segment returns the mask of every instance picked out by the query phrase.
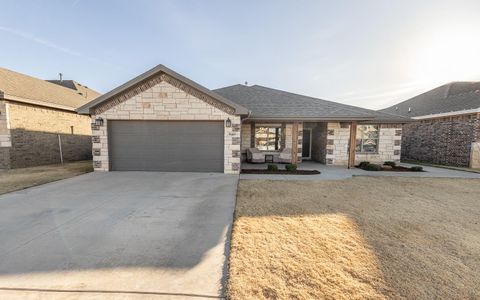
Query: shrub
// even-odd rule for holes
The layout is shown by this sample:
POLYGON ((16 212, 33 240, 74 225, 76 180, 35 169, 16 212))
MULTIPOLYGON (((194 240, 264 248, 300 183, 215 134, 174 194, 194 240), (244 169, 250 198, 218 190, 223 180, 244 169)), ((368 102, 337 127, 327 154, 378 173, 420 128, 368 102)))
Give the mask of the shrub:
POLYGON ((365 169, 366 166, 370 164, 371 163, 367 161, 363 161, 359 163, 358 167, 362 169, 365 169))
POLYGON ((370 164, 366 165, 363 169, 369 171, 380 171, 382 170, 382 166, 378 164, 370 164))
POLYGON ((396 164, 394 161, 387 161, 383 163, 385 164, 383 165, 390 166, 393 168, 397 165, 396 164))
POLYGON ((421 166, 412 166, 410 169, 410 170, 415 172, 419 172, 423 171, 423 167, 421 166))
POLYGON ((278 166, 274 164, 268 164, 267 169, 267 170, 272 171, 278 171, 278 166))
POLYGON ((288 171, 293 171, 297 170, 297 165, 295 164, 287 164, 286 166, 285 164, 285 169, 288 171))

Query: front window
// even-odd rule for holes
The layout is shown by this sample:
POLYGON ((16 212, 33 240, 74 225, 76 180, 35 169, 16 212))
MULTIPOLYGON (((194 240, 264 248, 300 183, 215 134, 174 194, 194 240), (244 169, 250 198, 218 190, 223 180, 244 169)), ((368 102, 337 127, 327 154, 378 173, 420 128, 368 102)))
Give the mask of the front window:
POLYGON ((356 153, 378 153, 379 131, 379 125, 357 125, 356 142, 356 153))
POLYGON ((255 128, 255 144, 258 149, 264 151, 272 151, 279 150, 281 146, 281 127, 272 127, 260 126, 255 128))

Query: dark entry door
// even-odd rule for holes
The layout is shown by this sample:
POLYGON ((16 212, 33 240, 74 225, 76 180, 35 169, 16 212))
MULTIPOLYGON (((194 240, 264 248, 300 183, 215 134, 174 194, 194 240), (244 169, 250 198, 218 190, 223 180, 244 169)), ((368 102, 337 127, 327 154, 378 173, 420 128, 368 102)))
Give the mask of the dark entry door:
POLYGON ((311 157, 311 129, 305 129, 303 130, 302 145, 302 158, 306 159, 310 159, 311 157))

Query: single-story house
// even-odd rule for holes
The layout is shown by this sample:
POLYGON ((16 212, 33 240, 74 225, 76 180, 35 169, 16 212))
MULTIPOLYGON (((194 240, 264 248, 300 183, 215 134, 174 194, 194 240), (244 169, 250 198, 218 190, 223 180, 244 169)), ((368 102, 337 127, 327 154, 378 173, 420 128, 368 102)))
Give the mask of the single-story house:
POLYGON ((248 151, 252 152, 258 162, 272 161, 301 163, 305 158, 331 165, 352 166, 356 161, 367 160, 373 162, 400 161, 402 123, 409 122, 408 118, 290 93, 261 86, 234 85, 212 91, 162 65, 161 64, 81 107, 76 111, 92 116, 93 165, 96 171, 122 170, 187 171, 201 171, 235 173, 240 171, 242 161, 248 160, 248 151))
POLYGON ((66 161, 82 160, 91 158, 91 133, 90 118, 76 113, 74 109, 100 96, 97 92, 75 82, 79 88, 70 88, 6 69, 0 67, 0 169, 16 168, 60 163, 62 159, 66 161))
POLYGON ((451 82, 380 111, 395 114, 411 118, 415 121, 405 125, 402 138, 402 158, 430 163, 463 167, 480 168, 480 82, 451 82))

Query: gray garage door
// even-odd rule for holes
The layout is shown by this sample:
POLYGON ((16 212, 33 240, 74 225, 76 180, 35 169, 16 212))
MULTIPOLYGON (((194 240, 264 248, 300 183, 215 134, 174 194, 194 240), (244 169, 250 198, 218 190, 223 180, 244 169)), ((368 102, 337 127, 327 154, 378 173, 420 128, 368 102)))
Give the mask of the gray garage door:
POLYGON ((135 171, 167 171, 200 172, 223 172, 224 166, 224 133, 223 122, 213 121, 108 121, 109 134, 109 156, 112 170, 135 171))

